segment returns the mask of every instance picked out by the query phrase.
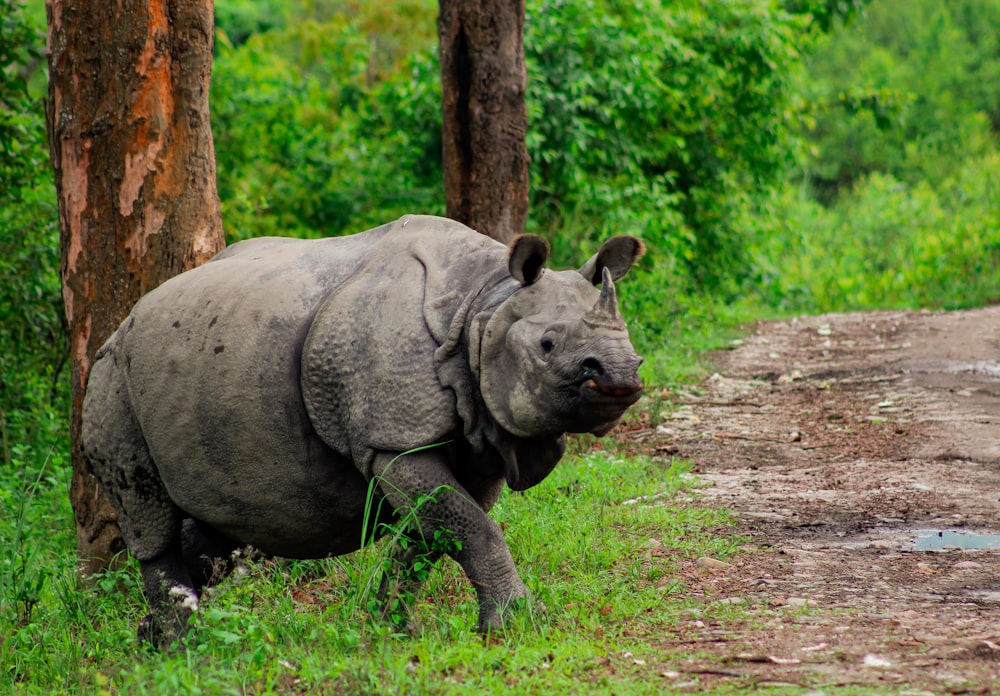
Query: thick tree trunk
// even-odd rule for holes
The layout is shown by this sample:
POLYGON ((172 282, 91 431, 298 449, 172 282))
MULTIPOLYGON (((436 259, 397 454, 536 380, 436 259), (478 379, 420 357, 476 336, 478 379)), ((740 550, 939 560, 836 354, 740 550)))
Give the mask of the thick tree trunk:
POLYGON ((523 231, 528 207, 528 159, 525 142, 527 119, 525 102, 526 78, 523 43, 525 0, 440 0, 439 32, 442 85, 444 177, 447 215, 505 243, 523 231))
POLYGON ((79 552, 88 571, 99 570, 123 546, 113 510, 82 462, 79 440, 82 400, 89 371, 97 349, 117 327, 139 297, 167 279, 210 258, 225 245, 216 188, 215 161, 208 106, 213 34, 213 0, 120 0, 116 3, 85 0, 47 0, 50 78, 48 112, 51 160, 55 170, 61 229, 63 295, 70 336, 72 375, 72 410, 71 431, 73 477, 70 494, 77 523, 79 552))

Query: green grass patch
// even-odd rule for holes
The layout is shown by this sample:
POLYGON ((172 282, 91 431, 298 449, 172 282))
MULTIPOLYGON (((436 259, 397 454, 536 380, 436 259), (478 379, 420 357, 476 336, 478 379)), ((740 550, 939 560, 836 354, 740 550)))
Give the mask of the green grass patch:
POLYGON ((698 481, 682 461, 625 458, 598 452, 567 458, 542 485, 523 493, 506 492, 492 514, 503 526, 522 575, 535 597, 517 610, 504 633, 485 638, 473 632, 477 613, 475 594, 454 562, 446 559, 429 578, 414 610, 414 632, 406 636, 369 616, 366 607, 377 586, 375 578, 388 547, 381 543, 345 557, 318 561, 252 560, 206 596, 183 651, 159 655, 136 641, 134 628, 146 610, 134 561, 83 584, 74 571, 75 550, 65 489, 68 466, 43 467, 41 479, 2 481, 16 513, 0 521, 5 590, 0 633, 0 692, 51 693, 402 693, 445 694, 462 692, 565 693, 583 688, 589 693, 652 693, 657 689, 649 671, 670 657, 654 653, 649 636, 667 636, 695 604, 686 595, 680 569, 700 555, 729 558, 739 547, 727 514, 698 504, 698 481), (650 555, 651 544, 667 552, 650 555))

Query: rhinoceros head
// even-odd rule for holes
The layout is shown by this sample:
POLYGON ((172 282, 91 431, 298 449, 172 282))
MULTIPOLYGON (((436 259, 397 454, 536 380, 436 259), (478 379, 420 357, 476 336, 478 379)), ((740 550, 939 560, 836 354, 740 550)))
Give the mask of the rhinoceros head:
POLYGON ((524 236, 512 243, 509 259, 509 272, 522 286, 495 311, 485 328, 480 351, 480 384, 485 404, 499 425, 516 436, 529 438, 568 432, 606 434, 629 407, 641 397, 642 387, 637 370, 642 361, 631 345, 627 329, 618 309, 614 281, 622 277, 644 250, 638 238, 623 236, 610 239, 580 270, 554 271, 543 268, 549 248, 540 237, 524 236))

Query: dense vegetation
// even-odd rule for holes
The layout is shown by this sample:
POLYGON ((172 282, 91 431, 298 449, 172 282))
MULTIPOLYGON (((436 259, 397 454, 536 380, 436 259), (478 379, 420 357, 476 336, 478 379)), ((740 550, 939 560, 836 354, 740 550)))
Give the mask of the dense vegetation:
MULTIPOLYGON (((530 230, 549 237, 561 263, 576 262, 611 232, 639 233, 651 248, 643 270, 624 292, 634 333, 644 352, 664 359, 649 361, 649 377, 668 378, 674 352, 663 340, 681 328, 699 328, 738 307, 741 314, 896 306, 949 308, 987 302, 999 296, 1000 268, 995 214, 996 130, 1000 125, 1000 50, 992 28, 1000 24, 1000 3, 977 0, 949 3, 880 0, 874 3, 651 0, 626 4, 600 0, 539 0, 529 3, 526 30, 532 195, 530 230)), ((219 152, 220 188, 230 238, 263 233, 338 234, 361 230, 409 210, 442 211, 437 73, 434 50, 433 1, 411 0, 392 13, 360 3, 330 2, 325 11, 266 10, 255 16, 266 31, 250 31, 248 3, 227 3, 234 27, 222 21, 213 95, 213 120, 219 152)))
MULTIPOLYGON (((637 0, 529 0, 526 24, 532 199, 530 229, 549 238, 560 264, 577 263, 610 233, 642 235, 651 251, 621 292, 650 383, 664 384, 694 370, 694 354, 731 326, 764 315, 887 307, 957 308, 1000 299, 1000 0, 637 0)), ((682 530, 717 530, 723 522, 692 505, 681 465, 574 457, 548 482, 526 496, 504 498, 499 509, 533 585, 556 612, 524 618, 515 656, 502 645, 484 648, 467 634, 473 600, 451 570, 432 582, 445 610, 427 608, 424 635, 411 644, 390 641, 363 617, 365 575, 375 563, 368 557, 322 564, 252 565, 253 583, 226 587, 196 630, 188 656, 149 660, 131 643, 139 602, 134 568, 107 574, 93 591, 81 589, 72 572, 74 538, 68 510, 67 371, 58 274, 58 221, 44 129, 44 15, 41 1, 0 0, 0 514, 0 682, 35 690, 241 690, 286 690, 327 684, 361 692, 437 679, 444 693, 489 664, 497 684, 521 685, 530 674, 556 692, 610 651, 632 649, 626 629, 663 633, 685 606, 671 561, 648 563, 643 549, 654 529, 673 529, 678 559, 732 549, 726 533, 687 537, 682 530), (622 498, 661 494, 667 505, 623 515, 622 498), (573 519, 594 521, 583 542, 573 519), (200 659, 226 666, 206 677, 200 659), (354 582, 324 583, 325 574, 354 582)), ((367 3, 360 0, 216 0, 218 30, 212 104, 223 214, 230 240, 265 234, 324 235, 359 231, 407 212, 443 212, 434 0, 367 3)), ((611 688, 626 691, 644 682, 641 670, 628 668, 611 688)))

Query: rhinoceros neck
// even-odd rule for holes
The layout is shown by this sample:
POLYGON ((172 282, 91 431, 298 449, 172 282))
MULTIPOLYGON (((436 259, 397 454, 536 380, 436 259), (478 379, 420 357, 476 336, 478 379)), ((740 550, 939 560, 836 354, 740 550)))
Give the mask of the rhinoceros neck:
POLYGON ((494 418, 486 404, 480 387, 482 346, 487 326, 498 310, 524 286, 508 276, 484 284, 480 290, 467 294, 455 316, 447 342, 441 345, 435 355, 439 381, 455 393, 457 411, 463 423, 465 439, 478 453, 490 448, 498 453, 503 463, 506 481, 514 490, 522 490, 534 486, 548 475, 562 456, 565 446, 564 436, 559 432, 527 439, 513 434, 494 418))
POLYGON ((507 274, 496 274, 464 295, 451 321, 446 339, 436 350, 434 363, 438 379, 443 387, 450 389, 455 394, 456 410, 461 421, 464 437, 476 451, 482 452, 488 443, 484 433, 496 427, 483 399, 480 387, 480 354, 484 330, 491 316, 522 286, 507 274))
POLYGON ((522 286, 508 275, 504 274, 491 279, 465 295, 451 322, 446 340, 437 350, 436 359, 441 362, 465 349, 469 357, 469 366, 478 383, 480 365, 479 361, 484 327, 495 312, 522 286))

